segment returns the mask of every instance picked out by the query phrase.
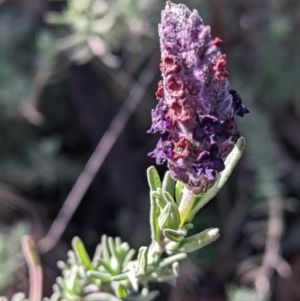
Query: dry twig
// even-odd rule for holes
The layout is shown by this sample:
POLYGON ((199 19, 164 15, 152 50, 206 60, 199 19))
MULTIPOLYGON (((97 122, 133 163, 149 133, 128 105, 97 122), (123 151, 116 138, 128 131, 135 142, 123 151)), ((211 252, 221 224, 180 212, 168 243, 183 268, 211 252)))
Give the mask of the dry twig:
POLYGON ((268 224, 266 245, 262 263, 255 280, 255 286, 258 293, 262 298, 262 300, 267 300, 270 292, 270 279, 276 269, 281 277, 289 277, 291 274, 291 269, 289 265, 283 260, 280 254, 280 240, 282 235, 283 229, 283 207, 282 202, 279 198, 269 199, 269 220, 268 224))
POLYGON ((29 272, 30 282, 29 301, 41 301, 42 297, 42 269, 39 256, 34 242, 32 238, 29 236, 24 236, 22 240, 22 247, 25 258, 28 266, 29 272))

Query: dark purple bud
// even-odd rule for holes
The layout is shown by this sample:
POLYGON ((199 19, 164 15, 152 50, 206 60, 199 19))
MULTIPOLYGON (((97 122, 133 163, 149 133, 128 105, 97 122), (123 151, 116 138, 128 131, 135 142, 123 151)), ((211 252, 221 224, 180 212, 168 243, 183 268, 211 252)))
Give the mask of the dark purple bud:
POLYGON ((236 115, 238 115, 242 117, 246 114, 251 112, 243 105, 242 106, 242 101, 238 93, 234 90, 230 90, 229 92, 232 96, 233 106, 233 108, 236 113, 236 115))

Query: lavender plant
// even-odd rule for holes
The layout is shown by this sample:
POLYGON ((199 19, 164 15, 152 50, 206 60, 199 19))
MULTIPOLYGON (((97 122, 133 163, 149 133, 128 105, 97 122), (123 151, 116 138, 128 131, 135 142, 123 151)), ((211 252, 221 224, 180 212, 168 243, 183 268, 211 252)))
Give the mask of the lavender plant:
POLYGON ((152 36, 152 29, 140 15, 145 15, 149 7, 149 3, 144 0, 139 1, 109 0, 88 0, 84 1, 78 0, 68 0, 67 5, 62 13, 51 12, 46 14, 46 20, 49 24, 56 25, 63 25, 69 28, 70 33, 65 37, 58 40, 56 45, 58 50, 67 54, 70 60, 78 64, 83 64, 95 57, 99 58, 104 64, 111 68, 117 68, 120 63, 119 58, 113 54, 119 47, 122 40, 126 40, 125 45, 134 45, 134 48, 141 48, 138 41, 144 36, 152 36))
POLYGON ((63 272, 54 287, 54 294, 47 300, 84 300, 88 301, 153 300, 158 292, 149 290, 149 281, 162 281, 173 282, 179 274, 179 262, 185 258, 189 252, 196 251, 217 239, 220 231, 214 227, 189 237, 188 232, 193 226, 193 217, 207 202, 211 200, 225 183, 242 155, 245 144, 244 138, 240 137, 235 121, 235 115, 242 116, 249 111, 242 105, 239 95, 230 88, 228 80, 230 73, 226 65, 226 55, 221 53, 220 48, 223 42, 218 38, 213 39, 210 34, 210 27, 204 25, 196 10, 191 11, 184 5, 167 2, 163 11, 159 32, 162 57, 160 67, 162 74, 162 79, 159 83, 156 95, 158 102, 157 106, 152 112, 152 124, 149 133, 160 133, 161 137, 155 149, 149 155, 155 158, 158 165, 167 162, 169 170, 161 181, 155 167, 148 168, 147 173, 150 190, 150 210, 151 244, 140 248, 134 260, 135 251, 125 242, 120 239, 103 236, 92 259, 88 255, 82 241, 76 237, 72 243, 73 250, 68 253, 69 258, 67 262, 58 262, 63 272))

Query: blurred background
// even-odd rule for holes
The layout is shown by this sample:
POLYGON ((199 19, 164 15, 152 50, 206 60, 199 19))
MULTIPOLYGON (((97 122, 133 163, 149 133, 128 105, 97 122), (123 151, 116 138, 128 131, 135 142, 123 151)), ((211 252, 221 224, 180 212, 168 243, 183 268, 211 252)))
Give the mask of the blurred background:
MULTIPOLYGON (((66 210, 67 218, 56 220, 62 227, 51 229, 52 248, 39 244, 45 277, 44 284, 44 295, 49 296, 59 271, 55 262, 65 259, 72 238, 76 235, 82 237, 91 255, 102 234, 119 236, 136 248, 150 241, 148 221, 149 202, 145 168, 155 163, 146 154, 153 150, 158 139, 155 135, 146 134, 151 122, 150 111, 157 104, 154 96, 160 76, 158 65, 160 60, 157 27, 165 0, 78 0, 56 1, 34 0, 0 0, 0 295, 10 296, 17 291, 28 292, 27 270, 21 250, 20 238, 29 233, 38 241, 45 237, 80 175, 93 182, 85 194, 84 186, 68 198, 66 210), (104 161, 95 176, 82 171, 104 134, 106 139, 96 153, 96 158, 90 166, 96 171, 99 164, 104 161), (114 126, 109 126, 116 115, 114 126)), ((232 76, 231 87, 238 92, 251 113, 238 120, 240 131, 247 141, 246 152, 226 186, 195 218, 196 233, 208 227, 220 227, 221 237, 214 243, 190 256, 182 265, 182 274, 175 287, 166 284, 157 286, 162 294, 158 300, 167 301, 259 300, 256 293, 261 291, 261 300, 288 301, 300 301, 300 54, 300 2, 296 0, 187 0, 181 2, 198 10, 205 23, 211 25, 212 35, 223 40, 223 50, 227 55, 232 76)), ((162 176, 166 169, 160 165, 159 171, 162 176)))

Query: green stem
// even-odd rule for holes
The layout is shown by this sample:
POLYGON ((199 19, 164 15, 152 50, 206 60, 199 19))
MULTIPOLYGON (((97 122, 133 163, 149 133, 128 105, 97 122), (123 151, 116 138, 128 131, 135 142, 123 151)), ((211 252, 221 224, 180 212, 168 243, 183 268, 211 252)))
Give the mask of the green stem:
POLYGON ((183 226, 193 206, 196 196, 186 187, 184 187, 184 189, 182 197, 180 202, 179 209, 180 218, 181 222, 179 228, 183 226))

